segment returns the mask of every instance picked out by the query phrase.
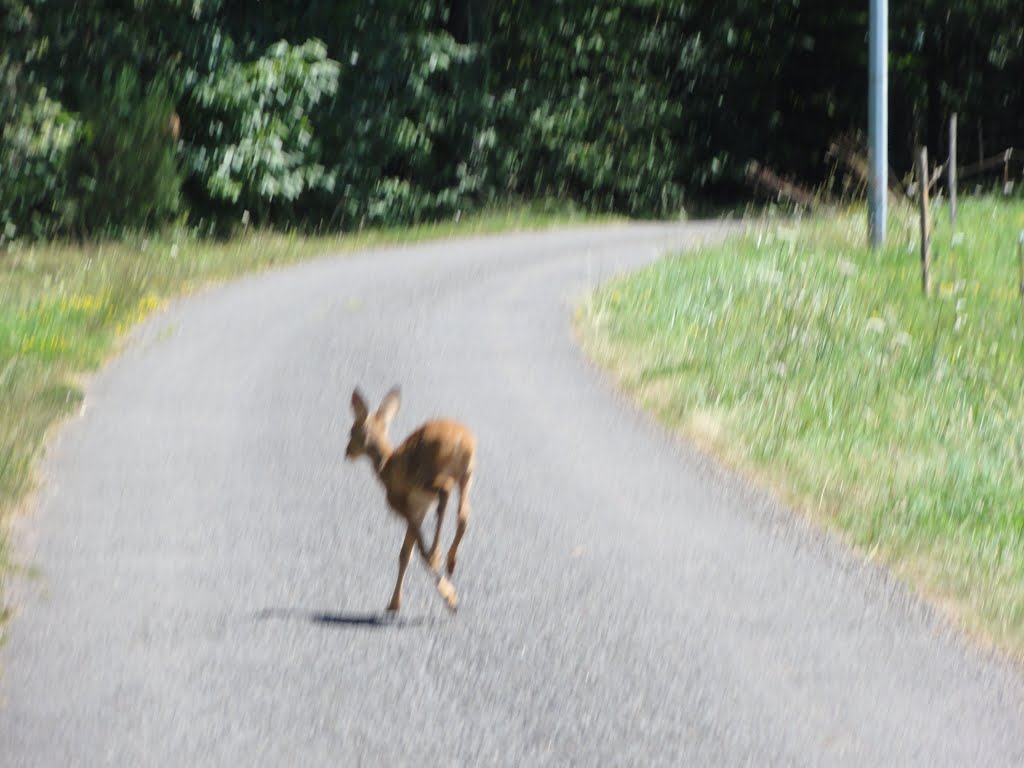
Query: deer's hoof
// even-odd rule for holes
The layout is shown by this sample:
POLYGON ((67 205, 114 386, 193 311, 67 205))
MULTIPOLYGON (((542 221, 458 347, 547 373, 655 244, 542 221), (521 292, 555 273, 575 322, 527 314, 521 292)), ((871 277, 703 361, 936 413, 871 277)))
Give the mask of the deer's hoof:
POLYGON ((449 609, 453 611, 457 609, 458 603, 458 599, 456 591, 450 581, 442 577, 438 582, 437 589, 446 602, 449 609))

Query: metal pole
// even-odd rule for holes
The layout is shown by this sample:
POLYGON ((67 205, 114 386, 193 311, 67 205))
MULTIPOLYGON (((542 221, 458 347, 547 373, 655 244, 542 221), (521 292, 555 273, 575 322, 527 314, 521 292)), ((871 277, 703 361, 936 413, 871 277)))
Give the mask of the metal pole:
POLYGON ((888 167, 887 146, 888 119, 887 88, 888 20, 888 0, 870 0, 869 67, 869 155, 870 167, 869 190, 869 225, 871 246, 877 248, 884 245, 886 228, 888 167))

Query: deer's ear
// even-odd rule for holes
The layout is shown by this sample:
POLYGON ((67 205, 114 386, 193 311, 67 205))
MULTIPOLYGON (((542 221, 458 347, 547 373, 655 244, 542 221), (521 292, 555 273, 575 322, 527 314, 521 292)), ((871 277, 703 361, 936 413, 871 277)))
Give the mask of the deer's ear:
POLYGON ((364 421, 369 413, 369 409, 364 398, 357 387, 353 392, 351 402, 353 413, 358 421, 364 421))
POLYGON ((377 411, 377 416, 383 423, 386 429, 399 409, 401 401, 400 394, 400 389, 396 386, 389 391, 382 401, 380 406, 377 411))

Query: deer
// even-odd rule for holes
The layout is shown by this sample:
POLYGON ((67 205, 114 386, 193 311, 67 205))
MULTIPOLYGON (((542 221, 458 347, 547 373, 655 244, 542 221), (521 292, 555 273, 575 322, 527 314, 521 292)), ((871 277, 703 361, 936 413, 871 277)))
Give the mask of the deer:
POLYGON ((392 449, 388 436, 389 427, 401 404, 400 389, 396 386, 387 393, 376 411, 372 413, 358 387, 353 390, 351 402, 354 420, 345 457, 350 462, 366 455, 384 488, 388 505, 406 524, 405 537, 400 551, 398 576, 387 611, 393 615, 400 610, 404 578, 415 547, 436 579, 437 590, 452 612, 458 607, 458 597, 454 586, 441 570, 440 534, 449 497, 457 485, 459 490, 458 523, 454 538, 447 554, 447 576, 455 572, 459 546, 466 532, 470 512, 469 495, 475 467, 476 438, 470 430, 458 422, 442 419, 428 421, 409 435, 396 449, 392 449), (430 508, 436 501, 436 526, 432 545, 427 548, 422 531, 422 525, 430 508))

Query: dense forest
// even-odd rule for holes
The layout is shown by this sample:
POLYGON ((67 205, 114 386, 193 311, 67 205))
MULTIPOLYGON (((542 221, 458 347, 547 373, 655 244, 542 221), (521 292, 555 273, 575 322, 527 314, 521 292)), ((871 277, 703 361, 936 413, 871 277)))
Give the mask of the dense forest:
MULTIPOLYGON (((0 0, 0 238, 96 235, 183 220, 212 230, 244 219, 264 225, 338 229, 426 220, 505 201, 557 198, 590 210, 659 217, 744 198, 752 192, 746 173, 751 160, 810 186, 824 183, 831 175, 825 152, 836 140, 857 146, 867 118, 867 0, 693 0, 310 0, 0 0)), ((1024 4, 1018 0, 907 0, 890 7, 891 161, 898 175, 909 169, 914 144, 924 144, 944 158, 948 115, 960 113, 960 157, 973 160, 1024 142, 1024 4)))

